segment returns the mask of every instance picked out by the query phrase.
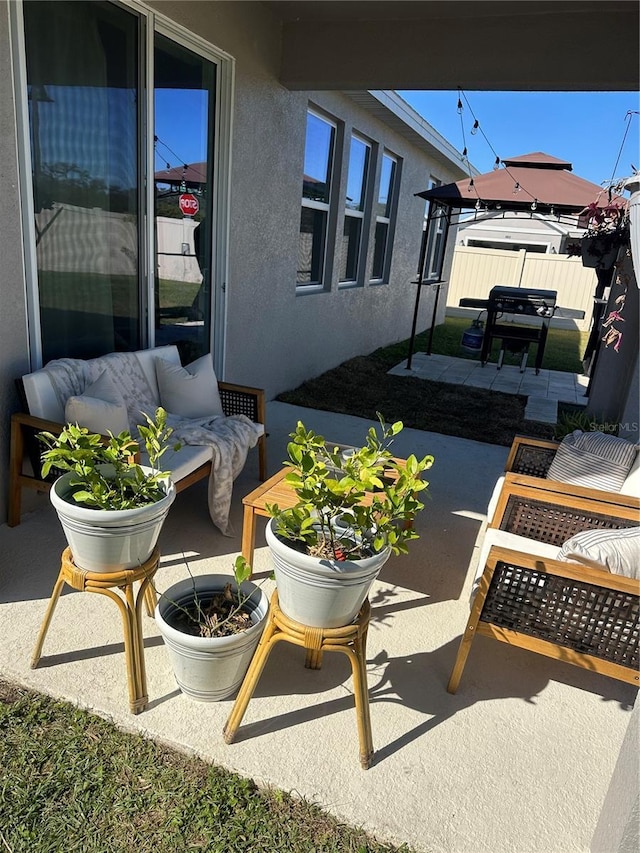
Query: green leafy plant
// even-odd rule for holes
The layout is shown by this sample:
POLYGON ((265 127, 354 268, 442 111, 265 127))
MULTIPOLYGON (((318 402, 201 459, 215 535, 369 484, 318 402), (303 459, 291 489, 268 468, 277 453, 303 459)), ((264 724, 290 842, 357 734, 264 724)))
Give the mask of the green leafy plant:
POLYGON ((233 572, 236 589, 230 581, 220 593, 216 593, 208 600, 202 599, 193 582, 193 601, 187 606, 168 598, 166 594, 161 594, 176 608, 170 622, 173 628, 187 634, 209 638, 227 636, 239 633, 252 626, 251 612, 246 606, 253 593, 246 595, 241 590, 242 583, 250 579, 252 572, 251 566, 242 556, 238 556, 233 566, 233 572))
MULTIPOLYGON (((142 467, 138 462, 139 445, 126 430, 117 435, 109 434, 108 441, 100 434, 92 433, 86 428, 70 423, 57 435, 42 431, 38 436, 48 449, 42 452, 42 471, 44 478, 54 469, 75 474, 70 481, 74 501, 86 507, 107 510, 129 509, 155 503, 166 495, 165 486, 169 474, 158 469, 159 460, 169 447, 169 440, 174 428, 167 426, 167 412, 161 406, 156 410, 154 419, 143 413, 147 425, 139 425, 138 430, 147 450, 149 467, 142 467)), ((178 442, 173 449, 181 447, 178 442)))
POLYGON ((390 449, 394 439, 403 429, 402 421, 386 426, 382 416, 377 412, 381 431, 370 427, 363 447, 345 449, 335 445, 329 447, 323 437, 306 428, 299 421, 288 445, 288 461, 284 462, 292 469, 284 478, 293 488, 298 498, 297 504, 287 509, 280 509, 277 504, 267 504, 266 510, 276 521, 276 533, 295 547, 314 556, 340 560, 357 559, 371 555, 389 546, 395 554, 407 552, 407 542, 419 536, 408 522, 424 507, 417 495, 429 485, 420 475, 433 464, 433 457, 428 455, 420 461, 412 454, 401 465, 392 455, 390 449))

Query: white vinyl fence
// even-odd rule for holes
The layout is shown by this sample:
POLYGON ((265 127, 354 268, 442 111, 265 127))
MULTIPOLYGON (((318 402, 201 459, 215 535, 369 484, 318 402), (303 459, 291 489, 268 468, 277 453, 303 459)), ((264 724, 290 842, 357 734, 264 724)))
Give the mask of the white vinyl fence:
POLYGON ((531 253, 524 250, 512 251, 456 246, 454 254, 447 296, 447 314, 478 314, 478 309, 458 309, 460 300, 465 297, 487 298, 492 287, 496 285, 557 291, 557 306, 585 311, 585 320, 562 320, 556 317, 552 321, 552 326, 560 328, 577 328, 588 331, 593 308, 593 298, 597 282, 595 270, 583 267, 580 258, 563 255, 531 253))

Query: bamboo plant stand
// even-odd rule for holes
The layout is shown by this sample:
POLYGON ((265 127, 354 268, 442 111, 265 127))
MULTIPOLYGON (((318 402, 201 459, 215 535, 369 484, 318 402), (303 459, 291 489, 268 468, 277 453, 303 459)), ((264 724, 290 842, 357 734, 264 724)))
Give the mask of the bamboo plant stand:
POLYGON ((130 709, 135 715, 144 709, 148 703, 141 622, 141 611, 143 600, 146 606, 147 615, 152 616, 155 610, 156 598, 151 581, 158 567, 160 554, 157 546, 150 558, 141 566, 112 573, 100 573, 84 570, 76 566, 69 548, 63 551, 60 572, 54 586, 31 660, 31 668, 36 668, 40 660, 45 639, 59 598, 65 583, 77 590, 102 594, 117 603, 122 617, 130 709), (137 597, 134 593, 134 584, 140 581, 137 597))
POLYGON ((306 626, 291 619, 284 614, 278 605, 278 594, 276 589, 271 598, 268 622, 240 689, 223 731, 224 740, 228 744, 233 742, 246 710, 271 651, 277 642, 283 641, 304 647, 306 651, 305 667, 320 670, 324 651, 338 651, 348 655, 352 668, 361 765, 365 770, 371 766, 374 752, 372 738, 366 671, 366 642, 370 613, 370 603, 366 601, 354 622, 346 626, 325 629, 306 626))

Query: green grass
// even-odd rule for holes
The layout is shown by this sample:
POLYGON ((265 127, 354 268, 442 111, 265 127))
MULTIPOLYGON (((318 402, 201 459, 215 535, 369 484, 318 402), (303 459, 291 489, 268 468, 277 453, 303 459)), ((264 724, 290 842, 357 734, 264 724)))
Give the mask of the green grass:
MULTIPOLYGON (((374 420, 379 410, 388 421, 402 420, 406 427, 441 433, 510 447, 516 432, 545 438, 553 436, 553 426, 525 420, 526 397, 464 386, 419 379, 415 377, 388 375, 388 370, 407 358, 410 341, 406 340, 377 350, 368 355, 354 358, 290 391, 280 394, 278 400, 301 406, 352 415, 374 420)), ((543 366, 561 370, 579 372, 582 368, 580 360, 585 335, 578 332, 551 329, 545 350, 543 366)), ((463 330, 469 326, 469 320, 462 318, 447 318, 446 322, 433 331, 432 353, 461 356, 460 345, 463 330)), ((429 334, 427 330, 416 336, 414 352, 427 351, 429 334)), ((533 364, 536 352, 534 347, 529 356, 529 365, 533 364)), ((519 357, 513 363, 519 364, 519 357)))
POLYGON ((120 731, 109 722, 64 703, 0 682, 0 850, 15 853, 179 853, 204 850, 208 853, 380 853, 410 853, 408 846, 396 847, 377 842, 363 831, 345 826, 313 804, 274 789, 259 789, 252 781, 137 736, 120 731))
MULTIPOLYGON (((582 372, 582 355, 586 346, 589 333, 576 330, 568 330, 549 328, 543 359, 543 368, 553 370, 578 373, 582 372)), ((460 345, 463 333, 471 324, 469 318, 447 317, 445 322, 434 329, 432 348, 433 353, 462 358, 470 357, 461 350, 460 345)), ((408 356, 408 340, 384 349, 390 360, 395 358, 394 365, 408 356)), ((416 336, 414 352, 426 352, 428 345, 428 330, 416 336)), ((520 365, 520 356, 506 353, 504 364, 520 365)), ((531 366, 535 363, 537 344, 530 345, 527 365, 531 366)), ((493 341, 490 360, 497 363, 500 341, 493 341)))

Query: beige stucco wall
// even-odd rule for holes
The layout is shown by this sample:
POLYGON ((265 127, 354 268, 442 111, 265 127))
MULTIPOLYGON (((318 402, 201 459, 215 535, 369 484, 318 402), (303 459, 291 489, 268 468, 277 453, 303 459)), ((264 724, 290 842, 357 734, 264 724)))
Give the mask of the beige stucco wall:
MULTIPOLYGON (((410 336, 415 290, 410 283, 416 272, 425 202, 413 195, 427 186, 430 173, 446 182, 458 176, 444 173, 404 139, 340 92, 291 92, 278 83, 279 51, 279 28, 266 8, 254 3, 228 4, 176 3, 159 2, 152 5, 177 22, 190 28, 236 58, 236 81, 231 192, 231 236, 227 293, 226 379, 264 387, 270 397, 353 356, 410 336), (389 284, 339 288, 336 263, 329 292, 296 294, 295 282, 307 105, 310 101, 344 123, 345 139, 353 127, 403 159, 402 184, 389 284)), ((430 324, 433 294, 425 290, 422 296, 418 330, 430 324)), ((339 196, 344 197, 344 163, 339 196)), ((372 244, 370 240, 368 264, 370 268, 372 244)), ((338 231, 341 227, 341 216, 338 211, 338 231)))
POLYGON ((14 380, 28 370, 28 352, 23 263, 19 212, 20 204, 18 182, 12 70, 9 36, 8 2, 0 0, 0 185, 2 189, 2 204, 0 208, 0 281, 1 291, 0 324, 0 469, 2 473, 0 493, 0 521, 6 517, 6 488, 9 454, 10 413, 19 409, 14 380))

